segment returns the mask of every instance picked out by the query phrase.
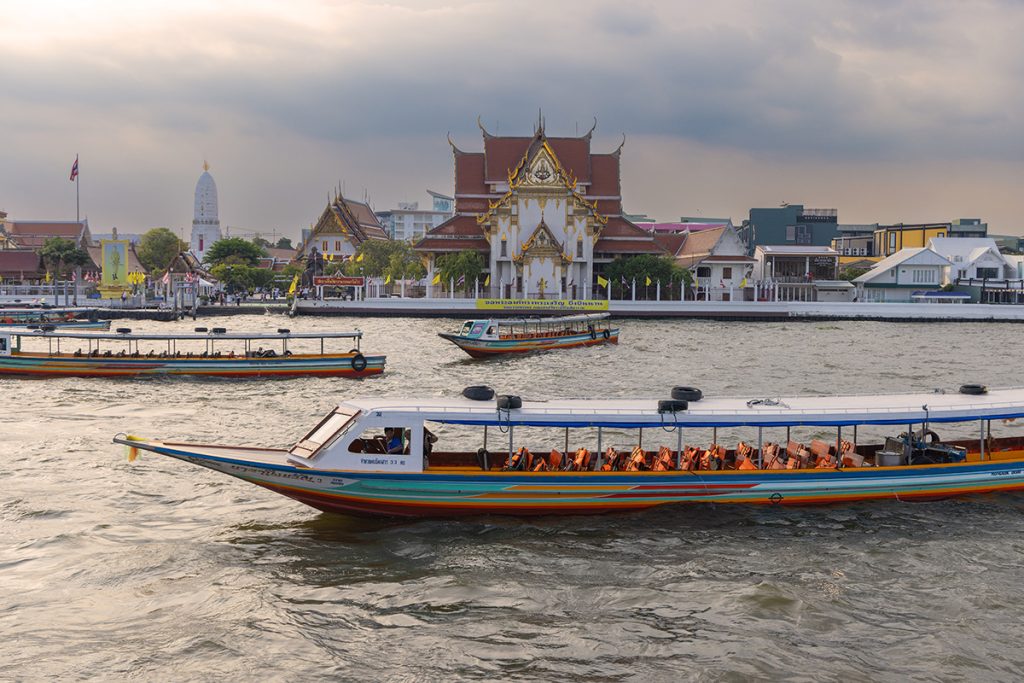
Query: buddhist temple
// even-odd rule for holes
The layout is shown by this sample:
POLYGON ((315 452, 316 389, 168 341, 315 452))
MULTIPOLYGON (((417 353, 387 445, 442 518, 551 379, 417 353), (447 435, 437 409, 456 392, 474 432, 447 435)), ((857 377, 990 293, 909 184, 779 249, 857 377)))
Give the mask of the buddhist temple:
POLYGON ((367 240, 389 240, 388 235, 368 204, 347 198, 337 194, 328 203, 310 234, 304 241, 300 248, 302 258, 308 257, 314 249, 329 259, 346 259, 354 256, 360 244, 367 240))
POLYGON ((581 137, 547 137, 543 117, 539 117, 532 137, 505 137, 492 135, 481 125, 483 152, 464 152, 449 139, 454 158, 455 184, 455 216, 427 233, 414 247, 427 257, 429 278, 433 277, 437 256, 470 249, 484 255, 491 280, 486 295, 519 298, 589 298, 605 264, 622 255, 666 254, 653 237, 623 216, 620 177, 621 146, 607 154, 591 152, 593 128, 581 137))

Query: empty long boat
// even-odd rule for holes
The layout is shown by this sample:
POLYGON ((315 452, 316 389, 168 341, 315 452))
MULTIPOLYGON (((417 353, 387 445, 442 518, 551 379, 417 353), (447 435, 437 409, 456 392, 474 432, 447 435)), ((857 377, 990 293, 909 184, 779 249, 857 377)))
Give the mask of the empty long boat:
POLYGON ((48 325, 61 329, 83 329, 106 330, 110 329, 110 320, 95 320, 95 310, 81 308, 49 309, 12 308, 14 309, 0 309, 0 326, 17 328, 36 329, 44 325, 48 325))
POLYGON ((607 313, 566 316, 513 319, 479 319, 466 321, 458 333, 439 333, 440 337, 453 343, 474 358, 484 358, 508 354, 598 345, 607 343, 618 344, 619 328, 610 326, 607 313))
POLYGON ((0 327, 0 376, 35 377, 116 377, 183 376, 250 378, 317 376, 364 377, 383 373, 386 359, 384 355, 365 355, 360 349, 362 332, 294 333, 287 329, 278 329, 276 333, 230 333, 224 328, 195 328, 195 334, 136 334, 129 328, 120 328, 114 333, 81 333, 60 331, 47 324, 36 330, 22 330, 0 327), (355 347, 348 350, 329 350, 326 343, 337 346, 339 341, 355 347))
POLYGON ((343 402, 289 449, 184 443, 118 435, 113 441, 130 447, 130 460, 140 449, 183 460, 259 485, 323 511, 367 515, 434 517, 488 514, 527 515, 604 513, 689 503, 804 505, 880 500, 916 501, 1024 489, 1024 438, 991 436, 991 422, 1024 418, 1024 389, 991 390, 968 384, 959 390, 890 395, 772 398, 703 398, 698 390, 680 386, 663 400, 586 399, 525 401, 515 396, 495 396, 487 387, 470 387, 460 397, 425 399, 367 398, 343 402), (445 439, 457 433, 474 435, 478 450, 446 451, 445 439), (960 430, 962 439, 940 439, 938 430, 960 430), (858 444, 858 430, 886 437, 858 444), (690 442, 710 434, 715 441, 690 442))

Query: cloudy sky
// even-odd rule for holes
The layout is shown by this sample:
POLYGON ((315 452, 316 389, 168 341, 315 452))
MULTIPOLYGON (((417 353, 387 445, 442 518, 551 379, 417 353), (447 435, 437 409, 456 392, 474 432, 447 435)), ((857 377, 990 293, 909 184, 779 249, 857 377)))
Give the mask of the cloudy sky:
POLYGON ((541 107, 552 136, 585 131, 596 116, 595 150, 612 150, 624 134, 623 191, 626 210, 670 221, 682 215, 745 218, 750 207, 794 203, 839 209, 840 222, 913 222, 979 217, 989 220, 991 232, 1024 233, 1024 3, 1019 0, 719 0, 715 2, 568 0, 526 1, 396 0, 388 3, 315 0, 177 0, 172 3, 101 0, 3 0, 0 4, 0 208, 21 219, 74 218, 75 195, 67 174, 76 153, 81 155, 82 207, 96 233, 116 227, 132 233, 160 225, 189 230, 195 181, 206 158, 219 185, 221 225, 293 235, 317 218, 333 186, 342 181, 349 196, 368 194, 377 210, 405 200, 427 202, 426 188, 450 193, 454 177, 447 133, 465 150, 480 149, 477 115, 493 133, 528 135, 541 107))

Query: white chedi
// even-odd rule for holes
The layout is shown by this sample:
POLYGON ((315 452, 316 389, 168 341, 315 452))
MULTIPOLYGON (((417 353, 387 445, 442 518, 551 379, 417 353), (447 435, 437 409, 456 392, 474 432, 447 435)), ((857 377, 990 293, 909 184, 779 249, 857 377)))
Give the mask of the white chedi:
POLYGON ((216 183, 209 171, 209 165, 204 162, 203 167, 203 172, 198 179, 195 190, 194 215, 190 244, 190 251, 201 261, 212 244, 221 239, 221 233, 218 212, 218 199, 216 183))

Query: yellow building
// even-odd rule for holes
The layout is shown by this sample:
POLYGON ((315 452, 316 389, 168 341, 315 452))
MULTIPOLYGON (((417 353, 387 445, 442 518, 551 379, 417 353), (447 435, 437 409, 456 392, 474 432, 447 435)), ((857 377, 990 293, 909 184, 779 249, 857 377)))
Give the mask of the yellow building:
POLYGON ((884 258, 892 255, 906 248, 922 248, 927 247, 931 239, 946 237, 950 231, 950 223, 936 223, 934 224, 899 224, 879 227, 874 233, 874 251, 873 256, 884 258))

